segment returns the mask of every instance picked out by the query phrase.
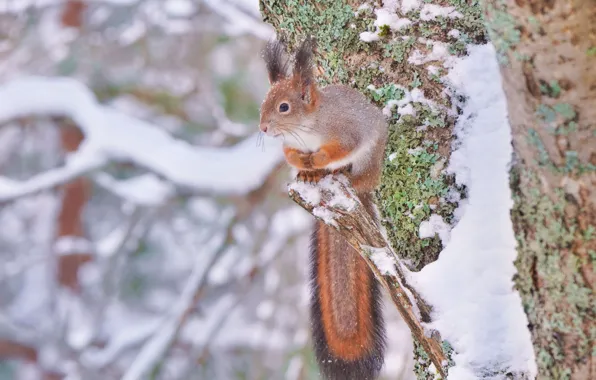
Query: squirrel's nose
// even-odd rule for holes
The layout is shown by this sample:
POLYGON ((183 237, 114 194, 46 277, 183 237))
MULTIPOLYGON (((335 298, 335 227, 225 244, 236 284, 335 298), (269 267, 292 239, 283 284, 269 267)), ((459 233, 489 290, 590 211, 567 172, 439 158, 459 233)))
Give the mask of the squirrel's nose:
POLYGON ((260 126, 260 130, 265 133, 267 132, 268 128, 266 123, 261 123, 260 126))

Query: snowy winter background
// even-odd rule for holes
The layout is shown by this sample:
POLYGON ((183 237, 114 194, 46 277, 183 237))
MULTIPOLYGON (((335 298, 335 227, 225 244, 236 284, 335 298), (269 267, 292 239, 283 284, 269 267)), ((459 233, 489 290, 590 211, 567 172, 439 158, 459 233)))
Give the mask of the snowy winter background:
MULTIPOLYGON (((287 199, 286 186, 291 174, 283 164, 278 142, 257 139, 258 108, 268 86, 259 51, 274 32, 261 22, 256 0, 88 0, 81 28, 64 20, 66 1, 0 0, 0 263, 0 379, 289 379, 318 379, 310 347, 308 329, 307 248, 312 217, 287 199), (57 268, 68 255, 86 257, 71 281, 64 281, 57 268), (74 124, 84 133, 84 140, 73 148, 64 146, 64 136, 74 124), (81 194, 71 193, 66 191, 76 178, 84 180, 81 194), (74 217, 65 210, 83 196, 84 202, 74 217)), ((509 127, 495 54, 491 46, 469 46, 470 57, 452 60, 437 43, 429 57, 415 51, 409 63, 424 64, 441 58, 450 71, 446 78, 453 92, 467 97, 457 126, 458 138, 447 171, 455 173, 458 182, 468 186, 468 198, 460 204, 455 225, 449 226, 436 216, 421 225, 420 238, 439 234, 445 246, 439 260, 411 276, 410 280, 436 310, 431 328, 438 329, 457 351, 449 379, 473 379, 472 371, 489 366, 497 371, 535 371, 526 320, 512 282, 515 242, 509 219, 510 196, 507 171, 511 155, 509 127)), ((385 379, 413 379, 412 341, 394 309, 386 302, 390 346, 384 370, 385 379)), ((399 29, 411 21, 399 17, 399 2, 377 10, 378 24, 399 29)), ((400 102, 387 103, 384 113, 409 113, 412 101, 427 101, 422 93, 412 91, 400 102)), ((425 3, 422 17, 458 17, 455 11, 425 3)), ((360 37, 369 42, 379 37, 368 31, 360 37)), ((422 3, 409 0, 400 7, 421 7, 422 3)))

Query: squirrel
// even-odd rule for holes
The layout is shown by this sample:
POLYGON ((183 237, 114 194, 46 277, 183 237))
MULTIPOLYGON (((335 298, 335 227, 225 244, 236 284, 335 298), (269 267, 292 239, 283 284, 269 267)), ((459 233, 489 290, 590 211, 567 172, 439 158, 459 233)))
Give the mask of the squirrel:
MULTIPOLYGON (((378 213, 373 200, 373 192, 379 183, 388 131, 387 122, 382 112, 357 90, 345 85, 334 85, 318 88, 314 78, 313 61, 314 40, 308 38, 295 50, 292 74, 287 74, 289 61, 284 58, 285 45, 278 41, 269 41, 263 53, 271 86, 261 107, 259 129, 267 135, 283 138, 283 150, 287 163, 298 170, 297 181, 316 182, 328 174, 340 172, 348 177, 359 198, 371 216, 379 223, 378 213)), ((384 323, 381 312, 381 295, 379 285, 373 273, 359 254, 338 232, 321 221, 317 221, 312 235, 311 252, 311 303, 310 308, 311 330, 316 360, 323 377, 328 380, 372 380, 377 378, 383 365, 386 344, 384 323)))

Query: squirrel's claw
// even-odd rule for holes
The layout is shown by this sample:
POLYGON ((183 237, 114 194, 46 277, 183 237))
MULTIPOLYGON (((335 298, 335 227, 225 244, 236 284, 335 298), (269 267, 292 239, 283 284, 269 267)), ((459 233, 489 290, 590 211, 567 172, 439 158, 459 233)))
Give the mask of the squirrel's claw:
POLYGON ((305 171, 300 171, 297 173, 296 180, 296 181, 301 182, 307 182, 306 173, 305 171))
POLYGON ((322 170, 312 170, 306 171, 299 171, 296 178, 297 181, 304 182, 312 184, 315 184, 319 182, 324 176, 328 174, 326 171, 322 170))
POLYGON ((351 171, 351 165, 348 165, 335 170, 331 171, 325 169, 311 170, 303 170, 299 171, 296 177, 297 181, 311 184, 315 184, 319 182, 323 178, 329 174, 335 175, 338 174, 342 174, 348 176, 351 171))

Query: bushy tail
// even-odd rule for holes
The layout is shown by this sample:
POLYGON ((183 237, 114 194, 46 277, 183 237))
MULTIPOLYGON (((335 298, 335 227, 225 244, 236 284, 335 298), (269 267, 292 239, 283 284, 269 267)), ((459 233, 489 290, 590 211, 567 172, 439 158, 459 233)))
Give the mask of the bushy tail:
POLYGON ((315 353, 322 374, 326 380, 371 380, 376 379, 383 365, 385 346, 385 331, 381 311, 381 293, 376 279, 366 263, 338 232, 321 222, 317 222, 312 238, 311 251, 311 322, 315 353))

